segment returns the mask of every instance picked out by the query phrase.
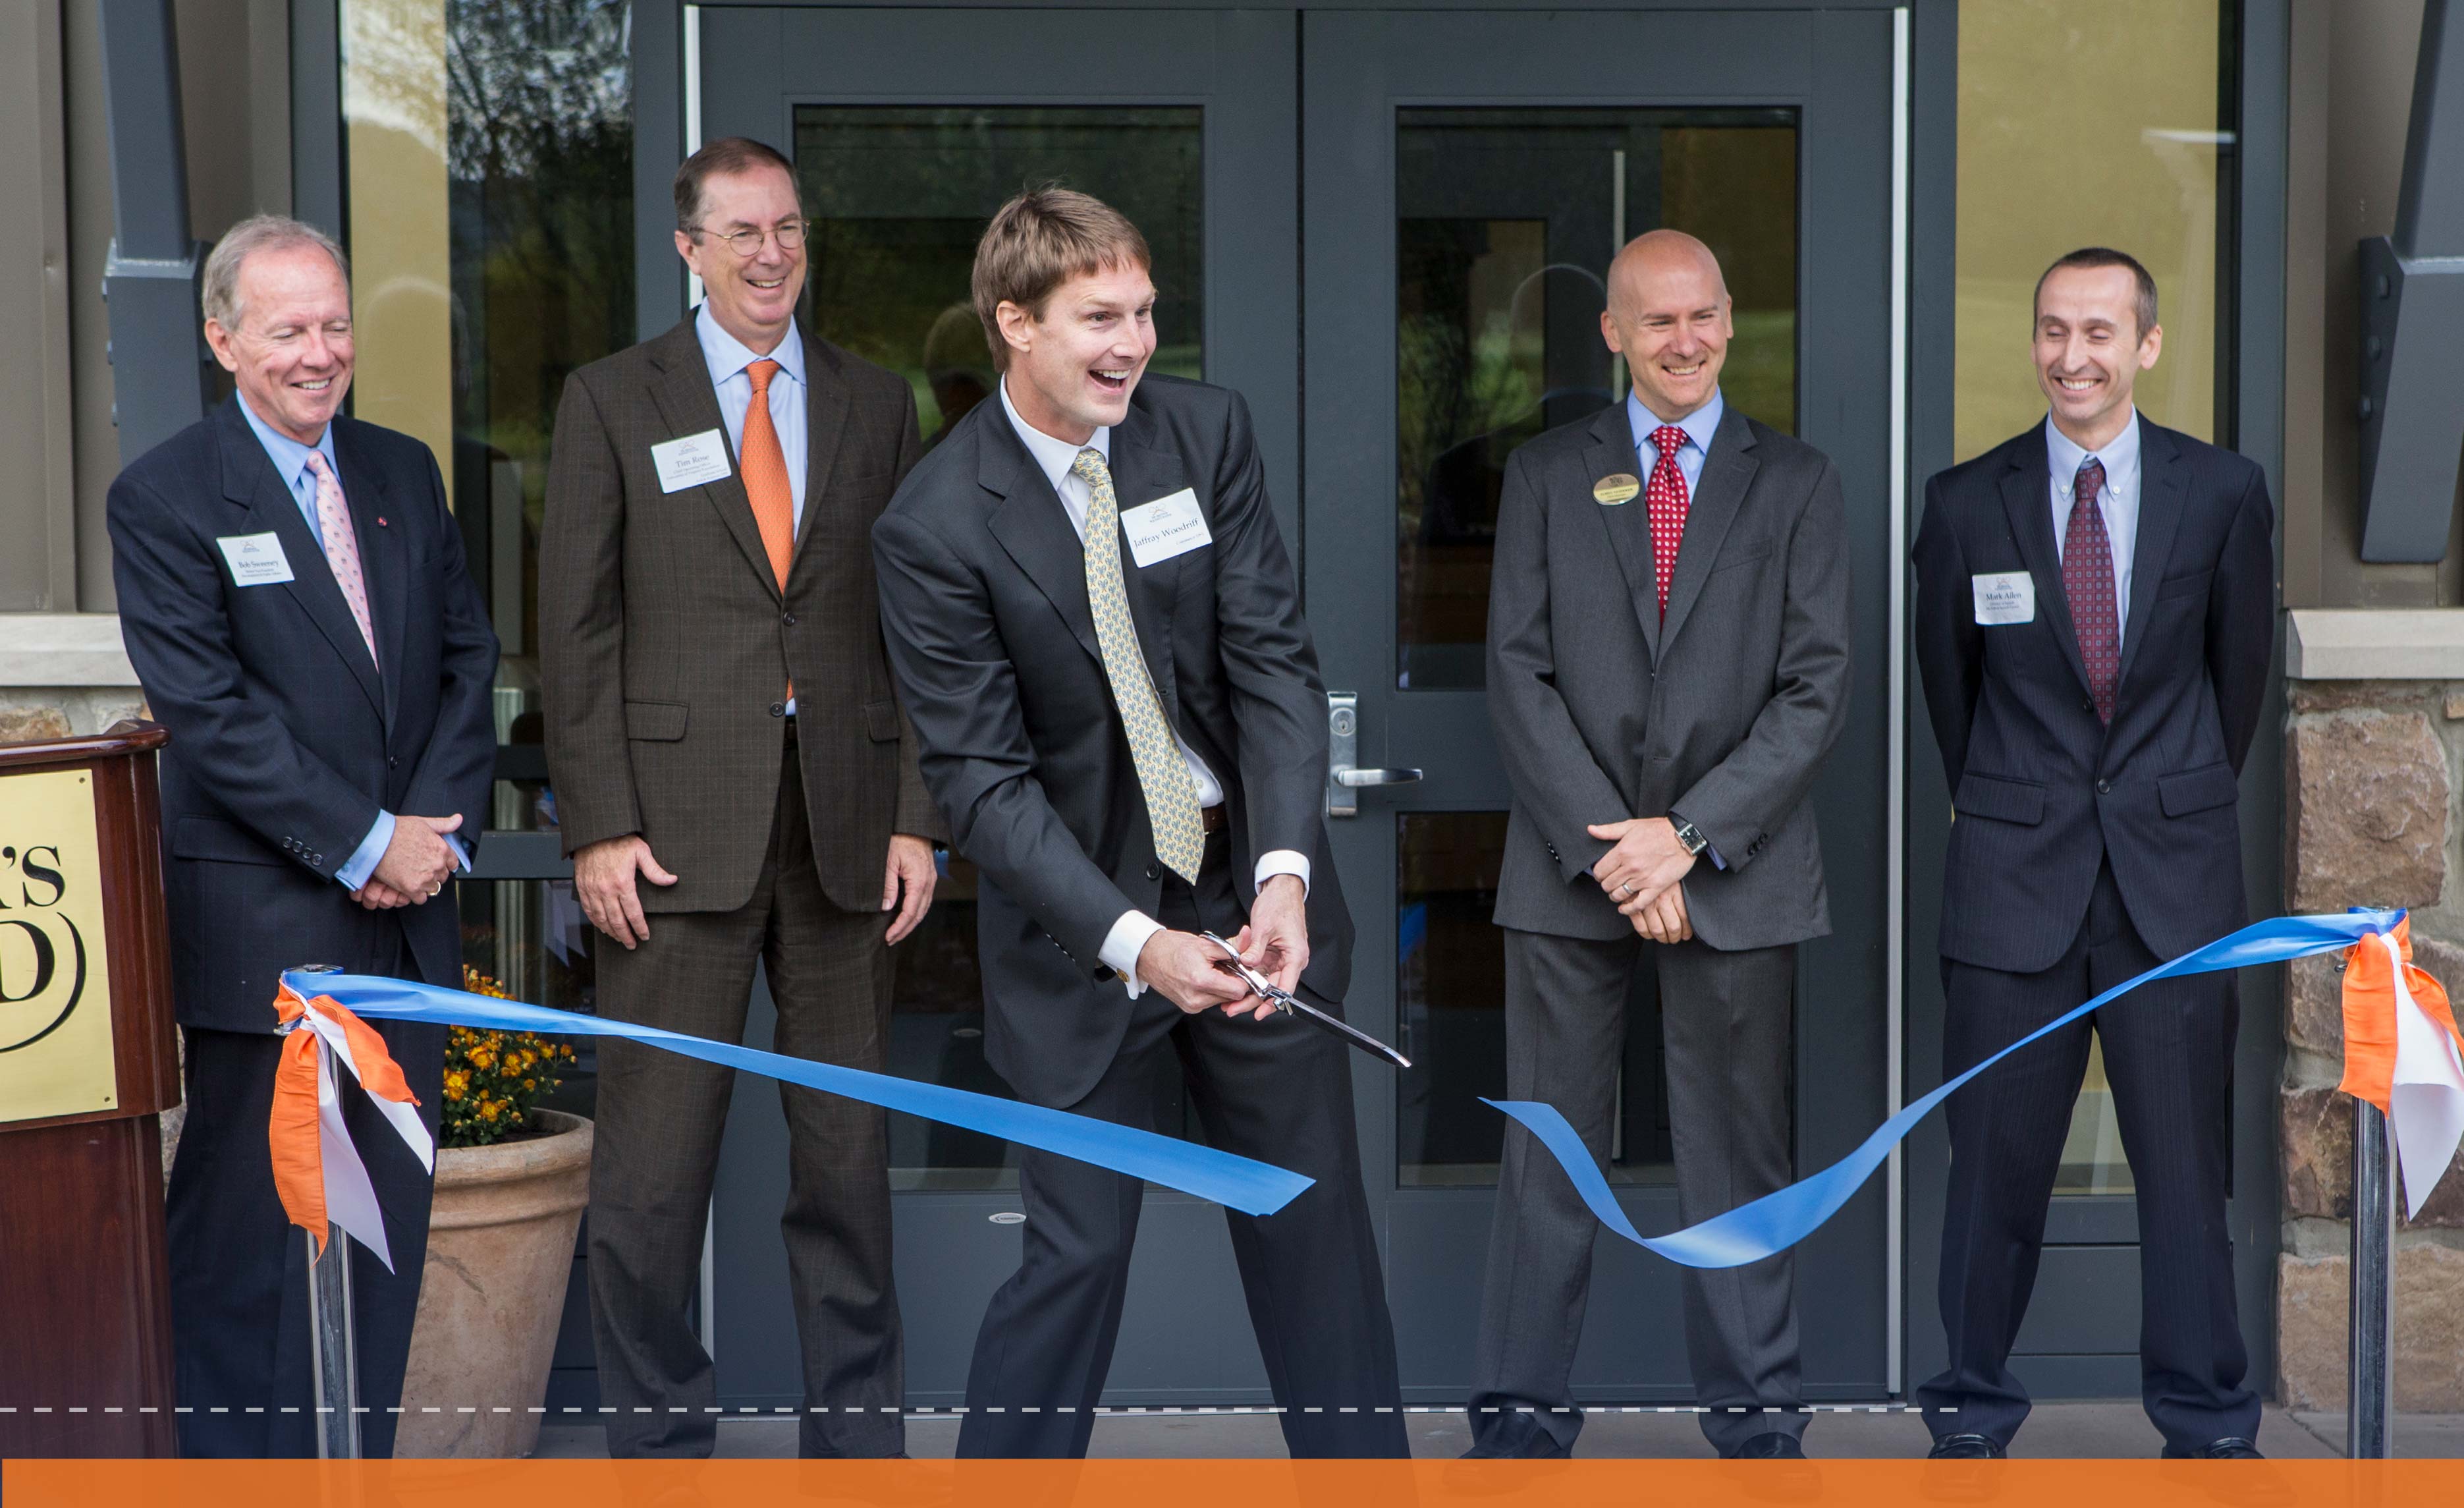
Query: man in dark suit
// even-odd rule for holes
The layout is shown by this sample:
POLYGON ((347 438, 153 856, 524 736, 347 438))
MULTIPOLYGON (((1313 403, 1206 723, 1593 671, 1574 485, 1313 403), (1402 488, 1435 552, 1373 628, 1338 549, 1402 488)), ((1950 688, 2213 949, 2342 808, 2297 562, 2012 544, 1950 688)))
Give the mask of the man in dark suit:
MULTIPOLYGON (((1953 800, 1940 941, 1947 1001, 1945 1073, 1957 1073, 2098 992, 2245 922, 2235 781, 2258 723, 2274 630, 2273 512, 2258 466, 2137 415, 2131 388, 2162 350, 2153 278, 2126 254, 2089 248, 2056 261, 2035 292, 2034 355, 2049 420, 1931 480, 1915 551, 1917 655, 1953 800)), ((2144 1401, 2171 1455, 2252 1455, 2260 1410, 2238 1329, 2229 1234, 2230 1078, 2238 1014, 2232 974, 2156 982, 2092 1017, 2138 1199, 2144 1401)), ((1999 1065, 1947 1105, 1952 1159, 1939 1288, 1950 1366, 1918 1390, 1940 1456, 2001 1456, 2030 1407, 2007 1363, 2035 1278, 2050 1196, 2090 1049, 2086 1020, 1999 1065)))
MULTIPOLYGON (((866 531, 919 452, 914 399, 903 380, 800 329, 794 314, 805 274, 805 229, 791 166, 770 146, 733 137, 699 149, 676 174, 676 247, 708 292, 701 309, 664 335, 579 370, 568 383, 558 418, 541 547, 540 628, 546 757, 583 911, 617 946, 598 954, 599 1009, 615 1018, 732 1042, 741 1039, 757 961, 777 1005, 777 1051, 869 1071, 884 1069, 893 975, 889 947, 910 934, 931 904, 941 825, 922 787, 884 653, 866 531)), ((601 1046, 588 1243, 593 1325, 611 1455, 709 1455, 716 1434, 713 1365, 688 1320, 734 1073, 654 1048, 614 1040, 601 1046)), ((885 1112, 806 1088, 781 1086, 790 1135, 790 1187, 782 1226, 803 1354, 803 1453, 879 1457, 903 1453, 903 1349, 891 1264, 885 1112)))
MULTIPOLYGON (((1733 323, 1719 263, 1695 237, 1662 229, 1631 241, 1612 265, 1602 334, 1633 373, 1627 402, 1533 439, 1510 458, 1501 503, 1490 597, 1488 699, 1514 796, 1494 916, 1506 934, 1508 1094, 1556 1105, 1605 1167, 1631 974, 1641 965, 1658 970, 1681 1219, 1695 1224, 1779 1187, 1790 1179, 1792 1003, 1797 943, 1829 932, 1819 839, 1807 792, 1846 715, 1850 627, 1841 482, 1823 455, 1725 406, 1717 382, 1733 323)), ((1490 1247, 1471 1408, 1475 1457, 1567 1454, 1581 1426, 1569 1378, 1588 1295, 1595 1221, 1563 1171, 1519 1128, 1509 1130, 1490 1247)), ((1742 1269, 1683 1273, 1685 1337, 1705 1434, 1724 1456, 1796 1457, 1804 1426, 1791 1258, 1784 1253, 1742 1269)))
MULTIPOLYGON (((273 1005, 281 970, 313 963, 457 987, 461 953, 453 903, 438 896, 475 842, 494 775, 491 689, 498 653, 431 455, 414 438, 338 415, 354 368, 350 290, 341 249, 304 223, 264 215, 236 226, 211 253, 202 278, 207 339, 238 386, 234 399, 130 464, 111 486, 107 512, 123 635, 154 717, 172 731, 160 768, 175 1009, 185 1032, 187 1114, 166 1196, 183 1453, 246 1457, 314 1454, 304 1236, 290 1228, 275 1191, 266 1136, 280 1042, 273 1005)), ((345 1113, 383 1209, 393 1273, 355 1245, 352 1259, 363 1452, 388 1455, 424 1260, 430 1180, 363 1093, 345 1091, 345 1113)), ((441 1098, 444 1028, 379 1025, 433 1134, 441 1098)))
MULTIPOLYGON (((1327 703, 1243 401, 1224 389, 1144 374, 1155 345, 1148 245, 1127 219, 1087 195, 1046 188, 1015 198, 992 219, 974 264, 974 299, 1003 380, 916 469, 873 531, 891 652, 924 745, 923 774, 981 876, 979 933, 992 1064, 1027 1101, 1151 1129, 1157 1093, 1185 1084, 1214 1145, 1308 1174, 1316 1183, 1272 1217, 1228 1216, 1235 1252, 1288 1447, 1295 1455, 1404 1455, 1393 1333, 1358 1165, 1347 1052, 1331 1038, 1246 996, 1199 932, 1223 935, 1278 983, 1333 1010, 1347 985, 1351 930, 1323 830, 1327 703)), ((975 1353, 958 1449, 962 1456, 1083 1455, 1117 1334, 1142 1194, 1141 1181, 1031 1149, 1021 1154, 1023 1261, 989 1305, 975 1353)))

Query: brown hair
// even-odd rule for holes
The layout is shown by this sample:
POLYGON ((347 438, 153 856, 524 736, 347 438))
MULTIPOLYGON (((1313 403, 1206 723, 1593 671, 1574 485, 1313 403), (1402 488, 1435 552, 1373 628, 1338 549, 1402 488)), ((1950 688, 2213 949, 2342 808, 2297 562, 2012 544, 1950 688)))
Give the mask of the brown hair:
POLYGON ((1145 237, 1126 216, 1089 195, 1048 184, 1015 196, 993 216, 979 243, 972 273, 972 298, 997 368, 1005 371, 1011 352, 1001 333, 997 312, 1002 302, 1014 303, 1040 321, 1050 295, 1067 279, 1130 264, 1152 270, 1152 256, 1145 237))
POLYGON ((2127 268, 2135 281, 2134 310, 2138 338, 2142 340, 2158 324, 2158 292, 2153 277, 2140 261, 2125 252, 2102 247, 2089 247, 2075 251, 2057 259, 2039 277, 2032 300, 2032 324, 2041 299, 2042 287, 2055 272, 2066 269, 2127 268))
POLYGON ((705 144, 681 165, 672 183, 678 231, 697 233, 702 210, 702 189, 709 177, 749 172, 766 166, 782 169, 802 201, 792 162, 776 149, 763 143, 746 137, 726 137, 705 144))

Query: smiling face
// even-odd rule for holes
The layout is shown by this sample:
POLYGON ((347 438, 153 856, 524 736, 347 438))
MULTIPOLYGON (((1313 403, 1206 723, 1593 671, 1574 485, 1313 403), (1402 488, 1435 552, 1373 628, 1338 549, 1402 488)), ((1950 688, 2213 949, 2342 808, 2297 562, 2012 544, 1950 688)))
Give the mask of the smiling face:
POLYGON ((293 244, 251 253, 241 264, 236 278, 236 330, 209 319, 204 324, 208 342, 221 366, 234 374, 240 394, 258 418, 302 445, 316 445, 347 394, 353 368, 354 352, 349 287, 331 255, 314 244, 293 244))
POLYGON ((1729 299, 1716 257, 1698 239, 1675 231, 1655 231, 1638 238, 1620 252, 1610 271, 1608 306, 1601 316, 1602 335, 1610 350, 1625 355, 1636 393, 1646 408, 1664 423, 1677 423, 1711 401, 1733 330, 1729 299))
POLYGON ((2136 278, 2127 267, 2059 267, 2046 277, 2036 298, 2033 353, 2040 387, 2061 432, 2087 450, 2100 450, 2117 436, 2132 413, 2132 392, 2137 373, 2155 366, 2162 346, 2161 325, 2139 332, 2135 309, 2136 278))
POLYGON ((1011 353, 1005 373, 1011 401, 1024 419, 1040 431, 1074 444, 1085 444, 1098 428, 1119 424, 1126 415, 1131 395, 1157 346, 1153 316, 1155 291, 1145 265, 1118 262, 1093 273, 1070 277, 1046 297, 1040 316, 1005 299, 996 309, 1000 331, 1011 353))
POLYGON ((790 325, 806 272, 806 245, 801 238, 793 249, 781 248, 776 233, 781 226, 797 226, 802 212, 795 184, 784 170, 767 164, 740 173, 712 174, 700 188, 699 234, 675 232, 676 249, 704 285, 707 304, 722 329, 758 355, 773 351, 790 325), (726 237, 746 231, 764 232, 759 253, 740 257, 726 237))

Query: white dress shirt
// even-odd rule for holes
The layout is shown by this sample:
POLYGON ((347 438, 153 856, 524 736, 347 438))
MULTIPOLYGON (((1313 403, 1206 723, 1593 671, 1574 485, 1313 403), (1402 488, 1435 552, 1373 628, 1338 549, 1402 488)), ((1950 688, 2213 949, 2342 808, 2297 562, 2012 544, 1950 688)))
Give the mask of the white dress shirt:
MULTIPOLYGON (((1080 450, 1093 448, 1110 463, 1110 427, 1097 428, 1084 447, 1045 433, 1023 419, 1009 397, 1004 377, 1000 389, 1001 403, 1013 428, 1060 498, 1073 531, 1084 541, 1092 487, 1073 470, 1080 450)), ((1099 952, 1100 961, 1118 974, 1133 999, 1147 987, 1135 973, 1136 961, 1149 938, 1165 927, 1133 908, 1117 919, 1099 952)), ((1254 883, 1261 888, 1273 876, 1289 874, 1301 878, 1305 894, 1312 877, 1309 857, 1295 851, 1280 850, 1263 854, 1256 864, 1254 883)), ((1176 728, 1175 740, 1187 765, 1200 809, 1220 806, 1224 799, 1221 784, 1176 728)), ((1115 499, 1121 506, 1138 506, 1128 499, 1115 499)))
POLYGON ((2105 479, 2099 500, 2112 556, 2118 649, 2128 618, 2142 479, 2140 422, 2134 407, 2128 423, 2102 451, 2089 453, 2061 432, 2049 415, 2046 425, 2053 529, 2058 560, 2064 548, 2079 468, 2092 455, 2102 462, 2105 479))
MULTIPOLYGON (((753 387, 748 367, 755 361, 768 359, 780 363, 767 389, 768 409, 790 479, 793 527, 799 537, 805 501, 807 458, 806 426, 807 395, 803 347, 793 320, 777 347, 766 354, 753 352, 719 325, 706 301, 696 315, 695 329, 715 391, 733 454, 740 457, 744 421, 751 403, 753 387)), ((791 698, 786 704, 786 716, 796 715, 796 701, 791 698)))

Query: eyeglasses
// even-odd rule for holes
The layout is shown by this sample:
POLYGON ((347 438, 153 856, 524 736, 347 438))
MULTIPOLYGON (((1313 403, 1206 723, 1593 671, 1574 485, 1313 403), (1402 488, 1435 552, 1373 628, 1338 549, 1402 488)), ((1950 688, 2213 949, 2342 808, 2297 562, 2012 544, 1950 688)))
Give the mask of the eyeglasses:
POLYGON ((739 258, 749 259, 759 255, 766 237, 774 237, 782 251, 793 252, 799 249, 809 229, 809 220, 792 219, 768 230, 750 228, 721 234, 697 226, 691 229, 693 234, 711 233, 727 242, 739 258))

